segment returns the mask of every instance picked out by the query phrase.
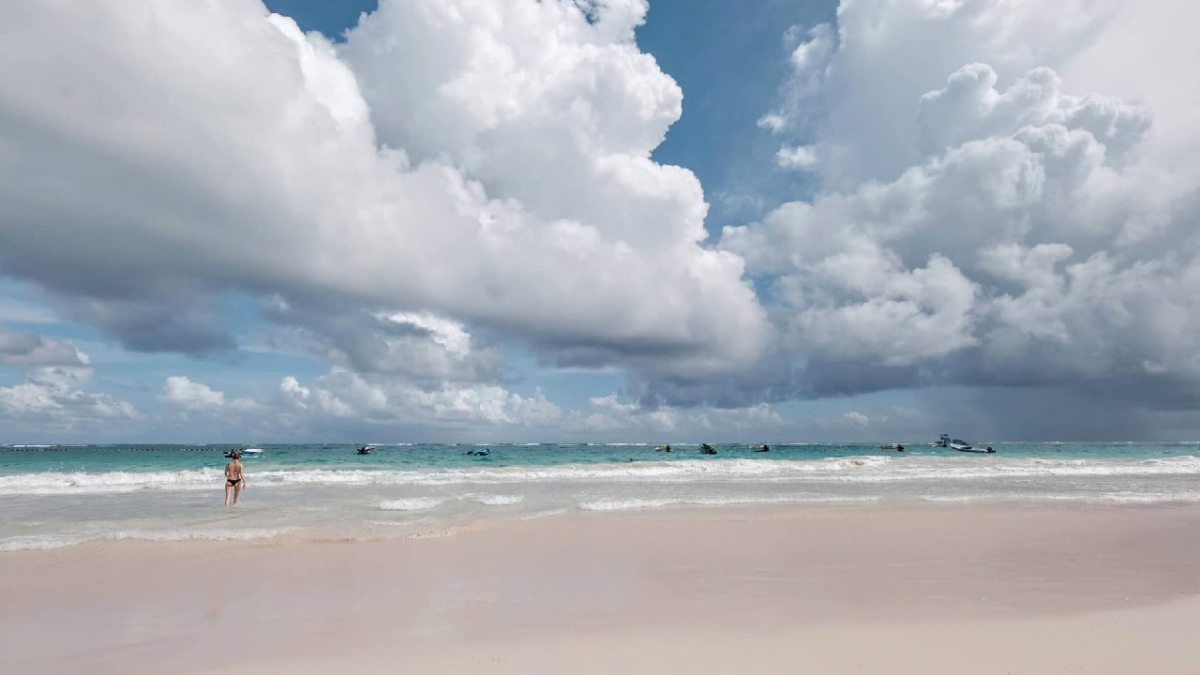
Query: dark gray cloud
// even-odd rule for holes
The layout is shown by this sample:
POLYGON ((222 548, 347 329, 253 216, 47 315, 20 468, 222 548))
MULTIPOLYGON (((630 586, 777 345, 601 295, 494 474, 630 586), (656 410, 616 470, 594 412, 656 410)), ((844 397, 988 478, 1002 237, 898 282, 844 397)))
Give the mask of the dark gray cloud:
POLYGON ((32 333, 12 332, 0 328, 0 364, 4 365, 26 367, 70 367, 85 368, 90 365, 90 360, 72 344, 64 341, 48 339, 32 333))
POLYGON ((501 380, 504 373, 503 353, 498 346, 483 343, 462 324, 426 313, 371 311, 363 308, 349 308, 324 305, 309 306, 292 304, 278 299, 265 307, 263 315, 280 325, 282 332, 278 339, 314 353, 330 364, 366 374, 400 377, 427 387, 448 382, 476 382, 501 380))

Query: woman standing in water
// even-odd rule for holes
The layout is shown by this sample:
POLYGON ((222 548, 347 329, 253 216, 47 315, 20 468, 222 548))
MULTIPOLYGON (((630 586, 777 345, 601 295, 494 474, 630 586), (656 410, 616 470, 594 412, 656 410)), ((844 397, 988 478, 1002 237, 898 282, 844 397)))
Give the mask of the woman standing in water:
POLYGON ((243 466, 241 462, 241 455, 240 451, 234 451, 231 455, 231 461, 225 466, 225 476, 226 480, 225 489, 225 507, 236 506, 240 493, 244 486, 245 482, 243 466))

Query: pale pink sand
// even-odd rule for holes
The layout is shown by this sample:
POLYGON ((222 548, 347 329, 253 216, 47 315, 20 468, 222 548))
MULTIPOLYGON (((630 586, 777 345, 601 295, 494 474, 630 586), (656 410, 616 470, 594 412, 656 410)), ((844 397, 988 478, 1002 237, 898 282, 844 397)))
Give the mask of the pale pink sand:
POLYGON ((904 507, 836 509, 777 509, 641 514, 588 514, 484 528, 441 539, 372 542, 151 544, 118 542, 62 550, 0 554, 0 670, 7 672, 97 672, 726 673, 736 668, 755 673, 1054 673, 1200 673, 1200 640, 1190 639, 1200 622, 1200 507, 904 507))

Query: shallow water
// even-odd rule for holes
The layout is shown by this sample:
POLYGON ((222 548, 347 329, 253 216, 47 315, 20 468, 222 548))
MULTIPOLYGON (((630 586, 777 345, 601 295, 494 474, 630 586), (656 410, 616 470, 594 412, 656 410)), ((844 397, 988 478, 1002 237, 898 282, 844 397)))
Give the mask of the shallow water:
POLYGON ((695 445, 676 445, 674 453, 658 453, 653 445, 494 444, 486 457, 466 455, 475 445, 379 445, 373 455, 357 456, 352 445, 263 445, 264 453, 244 458, 249 485, 236 512, 223 508, 223 454, 233 446, 69 446, 0 448, 0 551, 58 547, 105 539, 253 539, 283 536, 354 538, 438 536, 465 525, 496 519, 530 519, 581 511, 618 511, 700 507, 735 508, 758 504, 854 504, 901 500, 940 503, 980 502, 1176 503, 1200 501, 1200 444, 1003 444, 991 455, 967 454, 915 443, 902 453, 883 451, 872 445, 772 444, 770 453, 752 453, 748 445, 716 444, 717 456, 700 455, 695 445))

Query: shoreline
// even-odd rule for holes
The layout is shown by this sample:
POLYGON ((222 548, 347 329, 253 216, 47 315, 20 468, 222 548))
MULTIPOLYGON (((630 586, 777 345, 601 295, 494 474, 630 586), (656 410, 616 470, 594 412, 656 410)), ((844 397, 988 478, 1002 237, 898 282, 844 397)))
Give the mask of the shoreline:
MULTIPOLYGON (((782 672, 817 655, 833 668, 816 635, 894 636, 896 657, 907 662, 901 636, 913 637, 912 650, 943 629, 976 636, 962 639, 982 649, 1002 634, 1019 643, 1051 625, 1095 632, 1112 625, 1147 625, 1146 639, 1173 634, 1169 622, 1200 619, 1200 506, 1038 506, 858 504, 816 508, 785 507, 571 514, 538 520, 486 523, 440 538, 351 541, 92 542, 70 548, 0 553, 0 584, 7 602, 0 612, 0 647, 19 672, 215 672, 321 672, 313 663, 341 663, 345 672, 385 672, 400 664, 429 672, 541 672, 554 659, 577 653, 576 666, 619 663, 610 659, 677 645, 656 656, 657 669, 622 665, 633 672, 663 672, 663 661, 712 646, 710 665, 752 646, 765 658, 784 661, 759 663, 759 672, 782 672)), ((1200 651, 1180 642, 1176 651, 1198 662, 1200 651)))
MULTIPOLYGON (((529 513, 506 513, 502 510, 440 516, 427 509, 400 509, 399 514, 417 514, 417 519, 390 521, 362 516, 361 522, 348 521, 334 526, 311 526, 274 523, 260 527, 239 525, 239 509, 224 509, 209 505, 213 516, 202 528, 189 522, 180 529, 132 528, 92 534, 63 534, 23 535, 0 540, 0 562, 7 556, 131 546, 217 546, 226 545, 297 546, 306 544, 399 542, 446 538, 497 528, 519 528, 527 523, 624 518, 634 520, 709 518, 745 518, 755 520, 792 517, 800 513, 858 512, 906 512, 1002 511, 1012 515, 1031 512, 1108 511, 1140 511, 1150 512, 1200 509, 1200 501, 1179 499, 1109 499, 1091 496, 1066 499, 1011 497, 952 498, 920 496, 866 496, 855 496, 776 499, 715 500, 632 499, 614 506, 595 507, 588 503, 572 508, 567 506, 529 513)), ((242 515, 257 515, 284 507, 254 503, 242 515)), ((434 501, 438 504, 455 500, 447 498, 434 501)))

